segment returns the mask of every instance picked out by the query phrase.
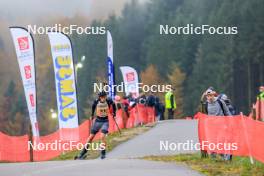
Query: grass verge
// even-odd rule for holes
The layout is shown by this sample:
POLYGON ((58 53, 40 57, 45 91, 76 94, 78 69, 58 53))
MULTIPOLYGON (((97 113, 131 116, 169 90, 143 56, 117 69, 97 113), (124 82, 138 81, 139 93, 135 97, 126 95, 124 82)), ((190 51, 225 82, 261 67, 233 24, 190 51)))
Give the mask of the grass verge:
POLYGON ((263 176, 264 174, 264 164, 257 161, 252 165, 250 162, 249 158, 245 157, 233 157, 233 161, 231 162, 227 161, 223 161, 220 157, 215 158, 217 159, 205 158, 201 158, 200 153, 195 153, 197 154, 182 154, 170 156, 153 156, 143 157, 142 159, 150 160, 152 161, 156 161, 171 162, 179 164, 183 164, 187 166, 193 168, 191 169, 196 170, 203 174, 210 176, 235 176, 239 175, 244 176, 263 176))
MULTIPOLYGON (((153 124, 148 124, 150 125, 146 125, 128 129, 123 129, 121 130, 122 134, 121 135, 117 132, 112 133, 107 136, 107 152, 111 151, 114 148, 120 144, 127 141, 132 138, 147 131, 155 125, 153 124)), ((60 160, 71 160, 81 151, 76 150, 74 151, 68 152, 57 157, 51 160, 55 160, 57 161, 60 160)), ((99 157, 100 155, 100 151, 90 150, 89 152, 88 150, 88 155, 86 159, 94 159, 99 157)), ((95 143, 101 142, 99 141, 95 141, 95 143)))

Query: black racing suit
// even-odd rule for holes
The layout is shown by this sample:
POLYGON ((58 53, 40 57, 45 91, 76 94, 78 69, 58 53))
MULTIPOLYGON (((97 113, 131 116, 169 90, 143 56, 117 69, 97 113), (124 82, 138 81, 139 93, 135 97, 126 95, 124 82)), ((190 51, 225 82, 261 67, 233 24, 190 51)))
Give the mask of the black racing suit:
MULTIPOLYGON (((98 99, 96 100, 95 100, 92 106, 92 117, 96 114, 96 118, 94 123, 91 129, 91 134, 93 134, 95 135, 100 129, 102 133, 107 134, 108 132, 109 123, 108 116, 109 111, 111 108, 112 106, 113 116, 115 116, 116 112, 116 107, 114 103, 111 99, 106 99, 106 102, 100 102, 100 100, 98 99), (107 111, 105 106, 107 103, 107 111), (98 115, 101 113, 103 116, 98 115)), ((89 145, 90 144, 86 144, 86 145, 80 153, 80 154, 77 158, 81 159, 84 158, 84 157, 87 152, 89 145)), ((105 155, 105 150, 102 150, 102 155, 105 155)))

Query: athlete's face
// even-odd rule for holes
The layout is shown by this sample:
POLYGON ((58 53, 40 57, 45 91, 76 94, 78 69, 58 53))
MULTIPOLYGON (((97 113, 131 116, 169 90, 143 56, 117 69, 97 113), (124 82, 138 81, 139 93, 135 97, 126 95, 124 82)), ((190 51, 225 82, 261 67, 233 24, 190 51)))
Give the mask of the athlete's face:
POLYGON ((99 97, 99 98, 101 102, 105 102, 106 100, 106 96, 103 96, 99 97))

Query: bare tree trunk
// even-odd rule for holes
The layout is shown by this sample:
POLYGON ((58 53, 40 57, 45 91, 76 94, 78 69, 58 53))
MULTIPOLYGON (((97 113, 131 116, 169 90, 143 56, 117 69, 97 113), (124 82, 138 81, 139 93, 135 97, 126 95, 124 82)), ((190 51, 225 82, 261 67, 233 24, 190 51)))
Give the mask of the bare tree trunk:
POLYGON ((248 74, 247 78, 248 76, 247 80, 248 80, 247 82, 248 86, 247 84, 248 94, 247 103, 247 107, 250 108, 252 96, 251 93, 251 59, 248 59, 247 70, 248 74))
POLYGON ((264 62, 260 62, 259 65, 259 70, 260 76, 259 74, 260 78, 260 85, 264 85, 264 62))

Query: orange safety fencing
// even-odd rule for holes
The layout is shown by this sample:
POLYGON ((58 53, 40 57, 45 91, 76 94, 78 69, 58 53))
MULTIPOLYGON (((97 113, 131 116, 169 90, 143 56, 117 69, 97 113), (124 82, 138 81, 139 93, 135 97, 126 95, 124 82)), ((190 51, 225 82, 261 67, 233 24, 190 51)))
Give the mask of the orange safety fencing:
POLYGON ((15 161, 19 162, 28 161, 30 160, 30 153, 28 149, 27 148, 27 143, 29 139, 30 138, 26 135, 17 137, 18 136, 9 136, 4 134, 0 132, 0 160, 3 161, 15 161))
POLYGON ((202 149, 208 151, 209 153, 214 152, 222 154, 230 154, 240 156, 249 156, 254 158, 259 161, 264 162, 264 140, 264 132, 263 134, 264 126, 264 122, 256 121, 248 117, 242 115, 232 116, 223 116, 225 117, 218 116, 209 116, 198 112, 197 116, 199 120, 198 125, 199 137, 199 141, 202 149))
MULTIPOLYGON (((30 161, 30 153, 29 146, 34 147, 33 154, 33 161, 42 161, 49 160, 60 155, 65 152, 72 150, 74 150, 78 148, 77 144, 80 143, 85 144, 86 141, 89 135, 92 122, 91 120, 85 120, 78 128, 72 129, 61 129, 51 134, 37 138, 35 137, 33 138, 33 142, 29 142, 29 135, 19 136, 9 136, 0 132, 0 161, 19 162, 25 162, 30 161), (58 146, 66 146, 70 150, 63 151, 66 147, 56 148, 56 144, 58 146), (76 147, 70 148, 69 145, 71 144, 76 147)), ((114 121, 113 116, 109 115, 109 132, 112 133, 118 130, 116 124, 117 123, 120 129, 127 128, 132 128, 139 124, 145 124, 150 123, 155 121, 154 108, 147 107, 138 105, 131 110, 128 118, 126 115, 121 109, 116 112, 116 123, 114 121)), ((98 133, 95 138, 95 140, 100 139, 100 134, 98 133)))

